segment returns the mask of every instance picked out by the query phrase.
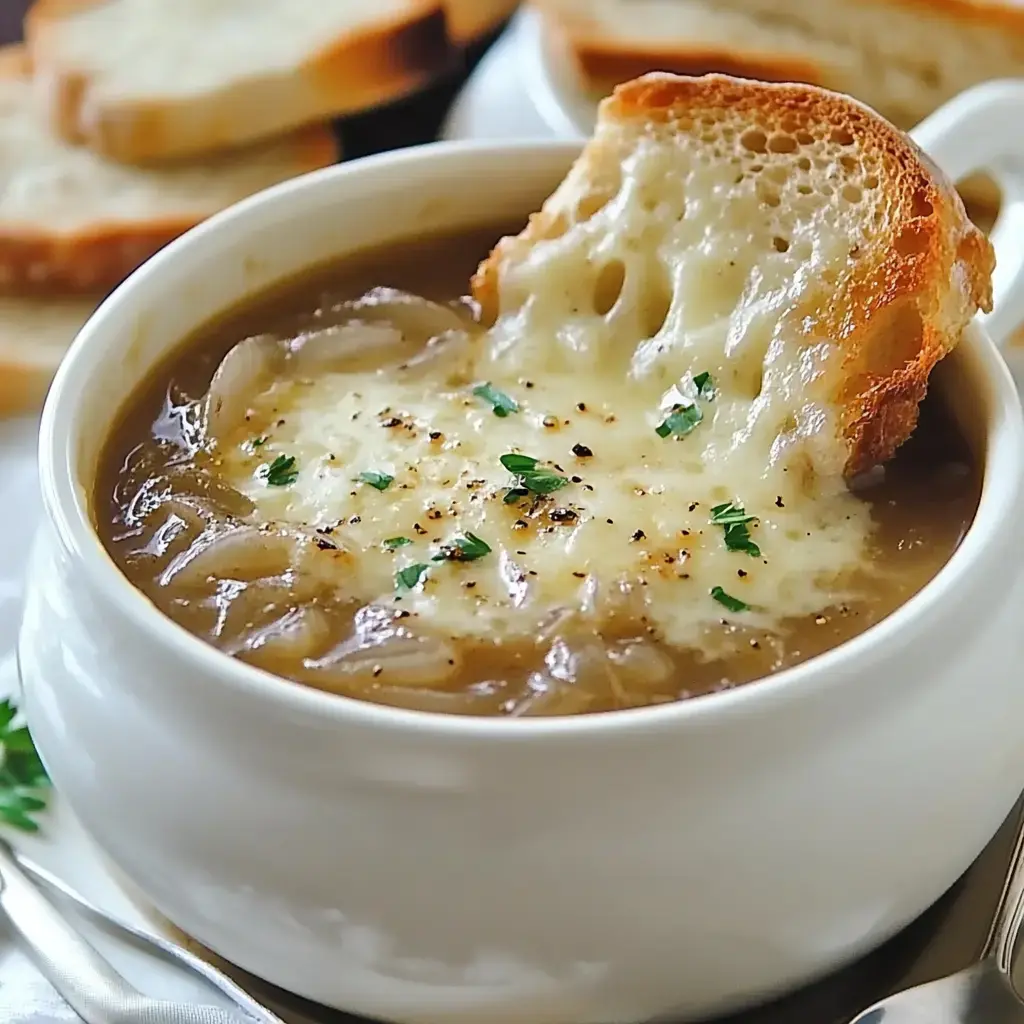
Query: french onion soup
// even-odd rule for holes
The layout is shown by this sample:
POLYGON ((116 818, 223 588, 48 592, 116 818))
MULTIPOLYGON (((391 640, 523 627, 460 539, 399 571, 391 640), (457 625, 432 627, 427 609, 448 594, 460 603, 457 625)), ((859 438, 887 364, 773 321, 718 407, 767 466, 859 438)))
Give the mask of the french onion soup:
POLYGON ((474 278, 474 298, 463 295, 473 270, 503 232, 496 227, 401 242, 308 271, 200 329, 135 391, 102 455, 94 507, 103 541, 126 576, 166 615, 225 652, 299 683, 383 704, 456 714, 526 716, 600 712, 674 701, 751 682, 835 647, 883 619, 928 582, 949 558, 972 520, 980 492, 980 468, 938 393, 918 406, 931 365, 953 346, 985 288, 977 283, 938 313, 915 299, 849 312, 866 259, 878 257, 881 215, 911 248, 940 216, 953 222, 939 286, 949 292, 976 237, 958 202, 892 141, 881 148, 859 122, 803 129, 795 115, 779 128, 670 127, 679 145, 624 129, 633 84, 604 106, 597 141, 524 232, 499 244, 474 278), (891 198, 897 172, 917 191, 891 198))

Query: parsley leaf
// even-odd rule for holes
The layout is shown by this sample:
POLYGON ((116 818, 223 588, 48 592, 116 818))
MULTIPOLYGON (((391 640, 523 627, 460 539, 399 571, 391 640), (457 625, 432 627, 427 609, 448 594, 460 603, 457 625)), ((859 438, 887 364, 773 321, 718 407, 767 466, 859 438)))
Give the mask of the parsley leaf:
POLYGON ((49 779, 35 748, 27 726, 13 726, 18 710, 9 699, 0 703, 0 744, 3 750, 3 759, 0 768, 0 821, 25 832, 35 832, 40 829, 32 814, 47 808, 45 791, 49 786, 49 779))
POLYGON ((250 440, 249 444, 252 449, 256 449, 261 447, 268 441, 268 437, 264 435, 262 436, 255 437, 250 440))
POLYGON ((396 586, 400 589, 405 589, 410 590, 416 587, 429 570, 429 566, 422 563, 415 563, 404 568, 398 571, 395 575, 396 586))
POLYGON ((410 538, 402 536, 396 536, 384 540, 383 545, 387 551, 393 551, 412 543, 410 538))
POLYGON ((699 406, 695 403, 687 406, 677 405, 673 406, 669 414, 656 428, 656 433, 663 438, 673 435, 677 437, 683 437, 690 433, 703 419, 703 413, 699 406))
POLYGON ((514 399, 487 382, 474 388, 472 394, 491 405, 494 415, 500 418, 505 418, 511 413, 519 412, 519 405, 514 399))
POLYGON ((748 554, 753 557, 761 557, 760 547, 751 539, 747 524, 756 520, 755 516, 747 515, 744 508, 730 503, 725 503, 712 508, 710 522, 724 527, 724 538, 726 546, 729 550, 748 554))
POLYGON ((711 597, 730 611, 735 612, 740 612, 751 609, 751 606, 739 599, 732 596, 726 592, 719 586, 715 586, 710 591, 711 597))
POLYGON ((282 454, 277 456, 269 465, 263 467, 263 476, 269 486, 287 486, 293 484, 297 479, 299 474, 296 468, 296 460, 294 456, 286 456, 282 454))
POLYGON ((568 485, 568 478, 550 471, 537 468, 538 459, 510 452, 500 457, 501 464, 515 476, 514 484, 506 493, 503 500, 505 504, 511 504, 531 493, 538 495, 547 495, 568 485))
POLYGON ((713 379, 710 373, 705 371, 693 377, 693 383, 697 390, 698 396, 706 400, 713 400, 716 395, 716 390, 713 379))
POLYGON ((374 471, 365 471, 359 474, 358 480, 367 484, 382 492, 386 490, 394 480, 393 476, 387 474, 374 471))
POLYGON ((436 562, 443 561, 474 561, 490 553, 492 549, 487 543, 472 533, 468 532, 462 536, 455 538, 454 542, 442 546, 438 555, 434 556, 432 560, 436 562))
POLYGON ((535 469, 538 463, 537 459, 527 456, 515 453, 508 453, 501 456, 499 460, 504 468, 510 472, 516 474, 531 471, 535 469))

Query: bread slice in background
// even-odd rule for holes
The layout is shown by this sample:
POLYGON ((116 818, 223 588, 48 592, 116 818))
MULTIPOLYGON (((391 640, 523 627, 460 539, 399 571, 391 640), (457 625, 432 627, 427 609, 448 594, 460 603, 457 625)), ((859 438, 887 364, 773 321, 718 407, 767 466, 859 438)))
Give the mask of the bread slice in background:
POLYGON ((0 417, 11 417, 35 412, 41 407, 55 372, 72 341, 98 306, 102 297, 53 297, 34 299, 0 297, 0 417))
POLYGON ((699 75, 714 71, 777 81, 800 81, 848 93, 869 104, 905 131, 964 89, 987 79, 1018 76, 1024 71, 1024 6, 1007 0, 533 0, 555 30, 567 37, 586 78, 602 89, 654 69, 699 75))
POLYGON ((15 47, 0 50, 0 292, 22 292, 27 289, 89 291, 111 288, 167 242, 219 210, 270 185, 335 162, 338 146, 329 127, 311 127, 265 144, 211 157, 197 163, 146 169, 117 164, 56 137, 36 106, 23 49, 15 47))
POLYGON ((510 16, 518 4, 518 0, 445 0, 444 4, 449 36, 457 46, 462 47, 475 42, 494 30, 510 16))
POLYGON ((363 110, 409 93, 449 66, 453 53, 447 36, 443 0, 108 0, 37 0, 26 17, 26 36, 39 88, 55 131, 69 141, 84 144, 111 159, 135 164, 201 157, 213 151, 235 147, 339 115, 363 110))
MULTIPOLYGON (((656 69, 694 75, 718 72, 746 78, 808 83, 851 94, 873 107, 898 127, 908 130, 962 90, 990 78, 1024 75, 1024 6, 997 0, 832 0, 533 0, 545 15, 547 28, 578 67, 586 89, 597 97, 608 94, 615 85, 656 69)), ((999 192, 986 178, 974 177, 959 186, 978 223, 991 224, 999 207, 999 192)))
POLYGON ((932 367, 954 348, 976 310, 991 308, 992 247, 966 215, 961 199, 908 138, 868 108, 846 97, 809 86, 759 83, 716 75, 697 78, 652 74, 619 87, 600 107, 597 129, 570 172, 520 235, 503 239, 477 272, 473 290, 489 322, 497 352, 538 345, 550 361, 559 353, 624 367, 632 377, 674 383, 708 369, 720 391, 715 416, 740 413, 738 435, 761 432, 773 454, 789 446, 850 476, 888 458, 913 431, 932 367))

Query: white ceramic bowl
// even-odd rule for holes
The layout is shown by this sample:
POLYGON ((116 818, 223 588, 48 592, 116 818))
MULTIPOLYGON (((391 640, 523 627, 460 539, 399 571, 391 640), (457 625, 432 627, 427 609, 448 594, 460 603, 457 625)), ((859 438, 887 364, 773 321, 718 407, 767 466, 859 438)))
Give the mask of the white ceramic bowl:
POLYGON ((98 453, 119 407, 147 371, 196 326, 235 302, 311 263, 408 235, 523 216, 553 188, 576 153, 575 144, 429 146, 330 169, 266 192, 211 220, 160 254, 111 297, 85 328, 57 377, 44 413, 40 447, 45 519, 34 547, 19 651, 25 709, 55 784, 97 842, 167 917, 229 960, 301 995, 365 1015, 393 1020, 591 1024, 709 1013, 774 994, 857 956, 907 924, 950 886, 992 836, 1024 785, 1022 577, 1024 428, 1018 396, 1001 358, 980 327, 971 328, 948 369, 984 454, 984 489, 976 520, 959 550, 932 584, 883 623, 831 653, 759 684, 670 706, 570 720, 478 720, 407 712, 348 700, 282 681, 222 655, 161 616, 117 571, 90 526, 90 497, 98 453))

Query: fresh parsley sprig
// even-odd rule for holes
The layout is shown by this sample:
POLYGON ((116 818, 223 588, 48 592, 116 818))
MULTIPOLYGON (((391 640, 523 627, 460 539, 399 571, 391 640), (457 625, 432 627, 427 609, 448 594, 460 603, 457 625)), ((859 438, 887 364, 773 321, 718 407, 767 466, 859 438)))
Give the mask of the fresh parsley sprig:
POLYGON ((394 482, 394 477, 385 473, 374 471, 364 471, 359 474, 358 480, 365 483, 381 492, 385 491, 394 482))
POLYGON ((395 573, 396 588, 404 590, 412 590, 421 582, 423 578, 429 571, 429 565, 422 563, 416 563, 403 568, 395 573))
POLYGON ((491 552, 491 547, 484 541, 471 532, 467 532, 463 535, 456 537, 451 543, 442 545, 437 555, 433 556, 432 561, 436 562, 449 561, 473 561, 483 557, 491 552))
POLYGON ((280 487, 291 485, 297 480, 299 473, 296 467, 296 460, 294 456, 287 456, 280 454, 270 464, 263 467, 263 477, 268 485, 280 487))
POLYGON ((494 387, 491 383, 487 382, 474 388, 472 393, 490 405, 495 416, 506 419, 511 413, 519 412, 519 405, 512 397, 494 387))
POLYGON ((548 470, 538 468, 539 462, 536 458, 516 453, 508 453, 500 457, 501 465, 516 477, 513 484, 504 495, 504 503, 511 504, 531 494, 546 495, 565 487, 569 482, 568 478, 548 470))
POLYGON ((724 540, 727 548, 731 551, 745 553, 753 557, 761 557, 760 548, 751 538, 747 524, 755 521, 757 517, 747 514, 742 506, 728 502, 712 507, 711 512, 710 523, 724 527, 724 540))
POLYGON ((15 725, 18 710, 10 699, 0 700, 0 746, 2 753, 0 764, 0 821, 22 831, 33 833, 40 830, 34 815, 47 807, 47 792, 50 782, 27 727, 23 724, 15 725))
POLYGON ((708 371, 695 375, 692 379, 696 396, 694 400, 675 404, 669 409, 668 413, 655 429, 658 436, 665 438, 672 436, 679 438, 686 436, 701 423, 704 417, 703 411, 697 399, 708 402, 713 401, 717 393, 713 378, 708 371))
POLYGON ((671 435, 678 437, 683 437, 690 433, 703 419, 703 412, 698 404, 694 403, 689 405, 677 404, 673 406, 666 417, 655 429, 659 437, 665 438, 671 435))
POLYGON ((693 377, 693 383, 697 391, 698 396, 708 401, 713 400, 716 396, 716 390, 712 376, 709 372, 705 371, 693 377))
POLYGON ((729 594, 720 586, 715 586, 710 590, 711 597, 720 604, 730 611, 737 613, 751 609, 751 606, 745 602, 729 594))

